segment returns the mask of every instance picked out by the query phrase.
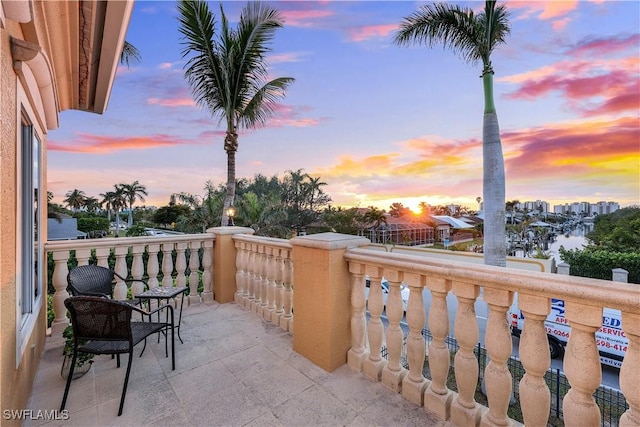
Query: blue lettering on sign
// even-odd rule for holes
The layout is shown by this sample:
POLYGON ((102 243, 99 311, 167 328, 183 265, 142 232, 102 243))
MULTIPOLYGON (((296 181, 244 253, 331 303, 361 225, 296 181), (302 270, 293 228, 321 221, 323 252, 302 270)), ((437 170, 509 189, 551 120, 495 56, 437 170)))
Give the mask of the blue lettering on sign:
POLYGON ((619 329, 621 325, 621 320, 619 319, 608 317, 603 317, 603 326, 606 326, 615 328, 619 329))
POLYGON ((552 299, 551 306, 551 310, 556 312, 556 316, 563 317, 564 317, 565 310, 564 301, 562 300, 556 299, 552 299))

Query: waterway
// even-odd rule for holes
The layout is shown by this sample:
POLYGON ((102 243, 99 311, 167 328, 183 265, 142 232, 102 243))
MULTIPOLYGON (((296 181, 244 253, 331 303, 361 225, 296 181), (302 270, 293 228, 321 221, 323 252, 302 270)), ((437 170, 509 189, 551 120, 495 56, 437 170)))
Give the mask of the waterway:
POLYGON ((569 234, 559 234, 549 246, 549 253, 553 254, 557 264, 562 262, 559 252, 560 247, 564 247, 567 250, 571 250, 575 249, 582 250, 587 244, 586 234, 593 230, 593 224, 584 224, 576 226, 569 234))

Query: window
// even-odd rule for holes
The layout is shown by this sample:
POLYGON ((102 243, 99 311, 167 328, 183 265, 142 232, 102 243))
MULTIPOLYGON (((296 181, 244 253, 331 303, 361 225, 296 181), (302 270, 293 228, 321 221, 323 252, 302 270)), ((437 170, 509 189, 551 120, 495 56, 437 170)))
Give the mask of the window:
POLYGON ((22 354, 28 338, 34 326, 37 315, 42 303, 43 288, 42 283, 42 258, 41 225, 39 219, 42 196, 40 191, 41 185, 41 144, 27 116, 23 114, 22 118, 19 148, 19 158, 20 166, 19 175, 20 181, 17 194, 19 210, 18 221, 19 257, 18 262, 20 279, 17 285, 18 323, 18 353, 22 354))

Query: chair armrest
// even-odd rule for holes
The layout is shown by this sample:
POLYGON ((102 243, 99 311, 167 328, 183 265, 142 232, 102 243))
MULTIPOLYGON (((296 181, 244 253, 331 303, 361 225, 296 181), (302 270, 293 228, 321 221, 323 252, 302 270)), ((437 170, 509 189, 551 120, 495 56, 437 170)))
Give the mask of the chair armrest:
POLYGON ((107 295, 102 293, 96 292, 84 291, 83 293, 82 291, 82 296, 92 296, 106 298, 110 298, 110 295, 107 295))
POLYGON ((127 283, 135 282, 135 281, 143 283, 145 286, 145 288, 148 288, 148 284, 146 280, 142 279, 137 279, 133 278, 129 279, 123 277, 114 271, 113 272, 114 276, 127 283))
POLYGON ((140 313, 144 315, 150 316, 153 314, 160 312, 162 310, 168 309, 170 313, 171 323, 172 326, 174 323, 174 307, 169 304, 164 304, 153 310, 149 311, 139 308, 135 306, 131 306, 131 308, 135 311, 140 313))

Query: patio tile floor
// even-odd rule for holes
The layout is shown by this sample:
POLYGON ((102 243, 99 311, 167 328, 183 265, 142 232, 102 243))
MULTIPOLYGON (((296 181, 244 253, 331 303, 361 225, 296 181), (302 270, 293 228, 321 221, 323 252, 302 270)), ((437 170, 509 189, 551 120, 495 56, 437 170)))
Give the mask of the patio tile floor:
MULTIPOLYGON (((110 356, 97 356, 91 370, 84 376, 72 382, 66 409, 70 412, 67 420, 26 420, 23 426, 143 426, 147 425, 178 426, 431 426, 446 425, 429 412, 405 400, 399 395, 353 371, 345 365, 329 374, 292 350, 292 336, 235 303, 224 304, 213 303, 184 308, 181 332, 184 344, 176 340, 176 370, 172 372, 170 359, 164 356, 164 343, 150 342, 142 357, 138 357, 142 345, 137 346, 122 416, 117 416, 126 365, 126 359, 119 370, 110 356)), ((48 338, 28 408, 34 411, 59 409, 65 383, 60 374, 62 362, 62 338, 48 338)))

